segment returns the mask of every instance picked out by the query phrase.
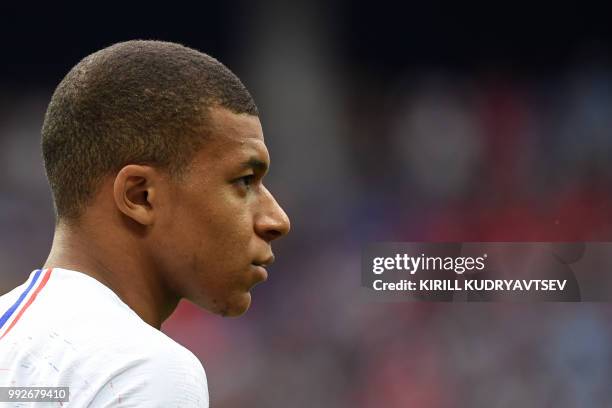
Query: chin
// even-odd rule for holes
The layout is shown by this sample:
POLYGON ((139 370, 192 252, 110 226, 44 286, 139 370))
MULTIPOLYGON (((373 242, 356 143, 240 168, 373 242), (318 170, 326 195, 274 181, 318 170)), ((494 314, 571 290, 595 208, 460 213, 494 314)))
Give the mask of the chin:
POLYGON ((249 309, 251 302, 251 295, 248 291, 244 293, 235 294, 229 297, 222 306, 218 307, 211 311, 216 314, 226 317, 237 317, 242 315, 249 309))

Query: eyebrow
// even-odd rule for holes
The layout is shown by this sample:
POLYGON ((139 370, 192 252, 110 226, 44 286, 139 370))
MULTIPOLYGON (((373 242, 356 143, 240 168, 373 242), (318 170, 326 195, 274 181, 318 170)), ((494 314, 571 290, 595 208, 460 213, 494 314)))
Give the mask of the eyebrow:
POLYGON ((242 167, 246 169, 251 168, 257 171, 261 172, 266 173, 269 167, 267 163, 263 161, 253 157, 248 160, 242 163, 242 167))

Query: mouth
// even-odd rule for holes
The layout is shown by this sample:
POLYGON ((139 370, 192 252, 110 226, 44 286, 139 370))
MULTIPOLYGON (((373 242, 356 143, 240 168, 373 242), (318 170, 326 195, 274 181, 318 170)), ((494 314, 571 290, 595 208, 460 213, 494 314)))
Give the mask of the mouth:
POLYGON ((266 281, 268 277, 268 273, 266 267, 273 263, 275 258, 273 254, 271 254, 264 258, 259 258, 263 260, 254 260, 251 265, 251 267, 254 272, 255 276, 256 284, 266 281))
POLYGON ((264 258, 260 258, 263 260, 254 260, 252 263, 253 265, 258 266, 266 267, 271 265, 275 260, 275 256, 272 254, 270 254, 270 255, 264 258))

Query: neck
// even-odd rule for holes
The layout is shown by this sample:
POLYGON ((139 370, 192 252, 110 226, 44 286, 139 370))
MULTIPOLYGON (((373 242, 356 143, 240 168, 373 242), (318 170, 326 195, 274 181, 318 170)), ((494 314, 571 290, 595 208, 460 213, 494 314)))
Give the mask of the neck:
POLYGON ((136 249, 134 240, 128 239, 121 240, 114 237, 122 236, 108 231, 100 231, 93 228, 89 229, 81 225, 77 226, 57 225, 51 250, 43 268, 51 268, 55 267, 79 271, 97 280, 109 288, 147 323, 160 330, 162 324, 174 311, 180 298, 172 294, 156 272, 154 265, 146 256, 141 260, 136 256, 142 254, 142 250, 136 249))

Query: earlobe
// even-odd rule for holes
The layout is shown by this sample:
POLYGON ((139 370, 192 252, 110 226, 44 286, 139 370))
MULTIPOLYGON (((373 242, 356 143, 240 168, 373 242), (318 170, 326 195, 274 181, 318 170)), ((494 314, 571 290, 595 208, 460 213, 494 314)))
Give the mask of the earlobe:
POLYGON ((113 188, 114 202, 118 209, 125 215, 143 226, 148 226, 153 224, 154 220, 154 204, 156 192, 155 179, 155 172, 150 166, 136 165, 127 165, 118 172, 114 182, 113 188))

